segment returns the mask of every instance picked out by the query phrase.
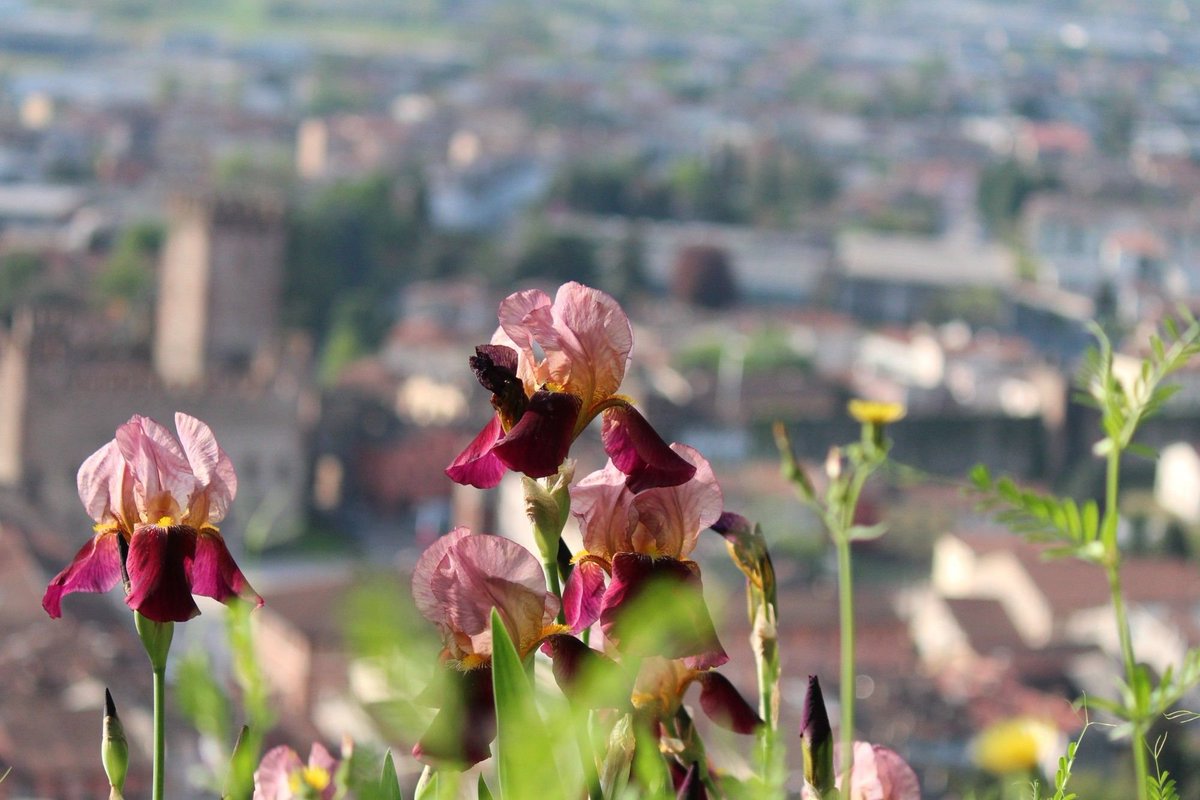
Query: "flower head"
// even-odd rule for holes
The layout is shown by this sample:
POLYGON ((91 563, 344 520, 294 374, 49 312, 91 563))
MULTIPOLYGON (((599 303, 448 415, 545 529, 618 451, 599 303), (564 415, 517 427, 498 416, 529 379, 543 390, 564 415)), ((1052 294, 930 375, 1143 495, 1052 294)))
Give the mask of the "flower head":
POLYGON ((652 646, 652 654, 687 659, 691 668, 706 668, 723 664, 727 657, 718 640, 703 598, 698 566, 688 559, 702 530, 717 522, 722 510, 723 496, 708 463, 695 449, 674 443, 670 450, 694 469, 694 477, 683 484, 633 491, 614 462, 581 480, 572 492, 572 512, 579 520, 584 546, 563 593, 566 621, 576 632, 599 619, 608 640, 627 647, 629 636, 647 633, 647 626, 636 621, 622 621, 623 609, 650 601, 664 603, 655 619, 660 630, 650 632, 662 640, 652 646))
POLYGON ((319 743, 313 743, 307 764, 303 762, 295 751, 286 746, 275 747, 264 755, 254 775, 254 791, 253 800, 331 800, 336 796, 338 788, 336 781, 339 762, 319 743))
POLYGON ((206 596, 228 603, 238 596, 262 605, 262 598, 254 592, 237 566, 217 528, 237 493, 237 481, 233 466, 205 422, 179 412, 175 418, 179 439, 154 420, 136 415, 118 429, 114 439, 91 455, 80 467, 77 478, 78 493, 89 516, 95 521, 94 536, 79 550, 72 562, 49 583, 42 604, 51 617, 61 617, 61 597, 72 592, 106 592, 120 580, 125 583, 127 605, 155 622, 185 621, 199 613, 192 595, 206 596))
MULTIPOLYGON (((850 771, 850 790, 846 793, 843 775, 837 775, 836 785, 842 800, 921 800, 919 782, 912 768, 894 751, 886 747, 856 740, 853 744, 853 764, 850 771)), ((802 793, 803 800, 818 800, 818 794, 806 783, 802 793)))
POLYGON ((980 767, 994 774, 1003 775, 1015 773, 1026 773, 1048 762, 1052 764, 1056 754, 1062 751, 1061 736, 1056 726, 1047 720, 1027 717, 1017 717, 1000 721, 988 727, 975 739, 972 749, 973 758, 980 767))
POLYGON ((469 766, 488 757, 488 745, 496 733, 490 668, 492 655, 491 611, 496 610, 522 658, 548 637, 566 630, 553 622, 560 606, 556 596, 547 591, 541 565, 531 553, 517 543, 503 537, 473 533, 461 526, 437 540, 423 553, 414 569, 412 583, 414 600, 419 611, 440 629, 444 645, 442 658, 450 669, 447 693, 431 725, 414 748, 413 755, 423 761, 443 765, 469 766))
POLYGON ((412 588, 417 609, 441 631, 445 645, 444 656, 456 667, 466 671, 490 663, 491 649, 490 610, 496 609, 521 654, 526 655, 547 636, 560 630, 552 624, 559 608, 559 600, 547 590, 541 565, 529 551, 512 540, 498 536, 475 534, 465 527, 459 527, 434 542, 422 555, 414 569, 412 588))
POLYGON ((636 486, 671 485, 691 478, 690 466, 676 458, 628 400, 618 395, 632 348, 632 325, 615 300, 603 292, 572 282, 560 287, 554 300, 537 289, 512 294, 499 305, 499 326, 490 344, 478 346, 469 363, 481 385, 491 393, 495 416, 445 471, 453 481, 486 489, 496 485, 509 468, 535 478, 553 475, 566 457, 572 442, 598 414, 604 413, 603 438, 606 450, 636 486))
POLYGON ((906 410, 902 404, 855 399, 848 402, 848 411, 855 420, 862 424, 885 425, 897 422, 905 416, 906 410))

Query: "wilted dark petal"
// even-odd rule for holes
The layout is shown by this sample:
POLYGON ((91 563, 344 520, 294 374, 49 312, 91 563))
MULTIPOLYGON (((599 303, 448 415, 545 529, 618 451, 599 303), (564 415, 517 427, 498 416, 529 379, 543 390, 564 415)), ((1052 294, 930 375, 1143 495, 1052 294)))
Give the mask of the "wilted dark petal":
POLYGON ((686 564, 671 558, 656 558, 636 553, 618 553, 612 561, 612 580, 603 598, 600 622, 605 636, 620 648, 638 655, 652 655, 682 659, 690 669, 707 669, 724 663, 729 659, 720 644, 705 602, 699 574, 686 564))
POLYGON ((504 433, 499 417, 494 416, 489 422, 463 451, 454 460, 444 471, 447 476, 457 483, 483 489, 492 488, 499 484, 507 468, 493 451, 494 446, 504 433))
POLYGON ((700 702, 705 714, 719 725, 740 734, 752 734, 762 721, 758 714, 727 679, 718 673, 709 671, 702 674, 697 679, 701 686, 700 702))
POLYGON ((61 618, 61 597, 76 592, 102 593, 110 589, 121 579, 120 558, 117 540, 120 534, 113 529, 96 535, 81 547, 69 565, 51 580, 44 594, 42 602, 43 607, 52 618, 61 618))
POLYGON ((600 565, 589 559, 576 564, 569 577, 563 591, 563 606, 565 622, 573 632, 577 633, 593 624, 599 617, 604 594, 606 573, 600 565))
POLYGON ((508 468, 534 478, 554 475, 568 454, 581 406, 580 398, 567 393, 539 390, 530 398, 529 405, 520 419, 491 450, 508 468))
POLYGON ((695 475, 696 467, 685 460, 671 449, 638 411, 629 405, 618 405, 603 412, 602 437, 604 449, 617 467, 628 476, 626 486, 635 493, 650 488, 675 486, 685 483, 695 475))
POLYGON ((476 355, 469 358, 470 367, 483 387, 494 394, 502 394, 515 383, 521 385, 517 377, 518 353, 513 349, 503 345, 486 344, 475 347, 476 355))
POLYGON ((685 773, 680 765, 672 760, 671 765, 672 778, 676 789, 676 800, 707 800, 707 792, 699 773, 698 765, 694 762, 690 764, 685 773))
POLYGON ((451 671, 442 705, 426 732, 412 750, 413 756, 422 762, 442 768, 466 769, 490 757, 490 743, 494 739, 496 731, 491 669, 487 667, 464 672, 451 671))
POLYGON ((749 533, 753 530, 753 526, 745 516, 732 512, 723 512, 716 522, 711 525, 711 529, 723 536, 732 535, 744 535, 749 533))
POLYGON ((263 599, 251 587, 238 567, 220 535, 210 529, 202 529, 197 536, 194 559, 186 567, 192 594, 213 598, 225 604, 236 596, 262 607, 263 599))
POLYGON ((163 527, 154 525, 143 525, 134 530, 126 565, 132 588, 126 599, 126 604, 154 622, 179 622, 188 620, 200 613, 193 599, 187 574, 187 565, 195 556, 197 534, 195 530, 182 526, 163 527))

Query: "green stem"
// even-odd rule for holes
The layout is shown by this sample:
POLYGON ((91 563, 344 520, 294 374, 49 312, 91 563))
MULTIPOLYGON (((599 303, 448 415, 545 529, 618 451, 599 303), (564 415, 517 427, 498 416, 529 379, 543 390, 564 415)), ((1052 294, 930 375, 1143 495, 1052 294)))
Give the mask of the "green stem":
POLYGON ((751 587, 750 600, 753 613, 750 621, 755 630, 752 640, 755 645, 755 652, 759 693, 758 711, 763 723, 758 730, 758 745, 762 767, 762 777, 764 785, 772 797, 780 788, 780 766, 777 762, 777 738, 780 670, 777 638, 775 633, 774 604, 759 591, 751 587))
MULTIPOLYGON (((1106 479, 1105 516, 1103 530, 1103 542, 1105 550, 1105 565, 1119 638, 1127 685, 1135 686, 1136 662, 1120 574, 1121 554, 1117 540, 1117 531, 1119 519, 1118 503, 1120 458, 1121 450, 1115 446, 1107 458, 1106 479)), ((1146 721, 1143 716, 1143 708, 1130 709, 1133 729, 1131 740, 1138 800, 1148 800, 1147 780, 1149 767, 1146 752, 1146 721)))
POLYGON ((165 669, 154 668, 153 673, 153 719, 154 737, 153 760, 153 800, 164 800, 165 772, 165 669))
POLYGON ((853 747, 855 688, 855 642, 852 575, 850 552, 850 543, 847 536, 841 535, 836 540, 838 572, 840 629, 840 663, 841 669, 840 690, 841 722, 840 726, 841 752, 839 771, 843 776, 843 788, 845 796, 851 796, 849 782, 852 763, 853 747))
POLYGON ((565 624, 565 616, 562 604, 562 591, 557 562, 552 558, 547 558, 543 563, 543 567, 546 574, 549 591, 555 595, 560 601, 559 606, 559 611, 556 620, 559 624, 565 624))

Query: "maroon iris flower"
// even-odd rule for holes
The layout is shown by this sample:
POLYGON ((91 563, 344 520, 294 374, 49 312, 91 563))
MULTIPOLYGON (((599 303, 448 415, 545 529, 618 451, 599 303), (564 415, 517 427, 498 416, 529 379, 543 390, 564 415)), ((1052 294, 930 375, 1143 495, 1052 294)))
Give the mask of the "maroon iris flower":
POLYGON ((688 559, 701 532, 719 519, 723 504, 722 494, 708 462, 693 448, 673 443, 672 451, 696 470, 691 480, 679 485, 632 491, 621 470, 613 462, 581 480, 571 491, 572 512, 579 520, 584 544, 564 591, 564 616, 571 629, 578 632, 598 620, 607 639, 626 651, 646 625, 627 619, 626 609, 662 598, 669 613, 661 616, 654 641, 641 643, 652 651, 639 654, 682 658, 691 669, 717 667, 728 659, 718 639, 703 597, 698 565, 688 559))
POLYGON ((126 590, 126 604, 147 618, 159 622, 184 621, 200 613, 192 595, 208 596, 227 604, 240 597, 261 606, 262 598, 252 589, 237 566, 215 524, 224 518, 237 492, 237 479, 231 462, 206 424, 183 413, 175 414, 178 441, 163 425, 137 414, 117 430, 115 438, 90 456, 80 467, 77 478, 79 495, 95 526, 94 536, 79 550, 72 562, 49 583, 42 604, 51 617, 61 617, 61 597, 74 592, 105 592, 122 580, 126 590))
POLYGON ((478 346, 470 364, 482 386, 491 393, 496 415, 445 471, 453 481, 482 488, 495 487, 508 469, 536 478, 553 475, 566 457, 572 442, 597 415, 603 414, 602 435, 605 449, 635 489, 682 484, 693 475, 693 467, 673 453, 627 398, 618 395, 632 348, 632 326, 617 302, 604 292, 571 282, 560 287, 554 300, 537 289, 510 294, 499 306, 499 327, 488 345, 478 346))

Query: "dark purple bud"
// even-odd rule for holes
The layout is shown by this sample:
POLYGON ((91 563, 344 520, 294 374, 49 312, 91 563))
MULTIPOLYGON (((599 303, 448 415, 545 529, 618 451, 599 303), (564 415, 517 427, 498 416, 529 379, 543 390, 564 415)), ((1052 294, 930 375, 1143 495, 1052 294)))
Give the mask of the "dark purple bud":
POLYGON ((835 775, 833 761, 833 736, 818 677, 810 674, 801 718, 800 731, 802 742, 805 780, 813 787, 819 798, 824 798, 835 789, 835 775))
POLYGON ((413 756, 422 762, 439 768, 466 769, 490 757, 490 744, 496 734, 496 727, 491 668, 481 668, 466 672, 450 671, 450 678, 441 707, 429 727, 412 750, 413 756))
POLYGON ((700 776, 698 764, 694 762, 689 765, 685 773, 677 763, 671 761, 672 778, 677 792, 675 800, 707 800, 708 795, 703 781, 700 776))

